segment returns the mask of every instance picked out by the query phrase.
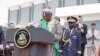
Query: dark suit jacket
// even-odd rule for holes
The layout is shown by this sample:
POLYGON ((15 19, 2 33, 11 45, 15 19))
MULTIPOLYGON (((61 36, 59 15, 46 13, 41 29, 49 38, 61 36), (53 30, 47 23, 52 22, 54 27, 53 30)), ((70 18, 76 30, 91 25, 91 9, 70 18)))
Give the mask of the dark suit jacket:
MULTIPOLYGON (((87 44, 86 36, 87 32, 87 25, 83 24, 82 30, 83 28, 84 32, 80 32, 81 34, 81 44, 87 44)), ((77 23, 77 28, 79 28, 79 25, 77 23)))
POLYGON ((0 45, 4 39, 4 34, 2 29, 0 29, 0 45))
POLYGON ((78 56, 77 52, 81 50, 81 35, 77 29, 76 28, 74 29, 73 30, 71 35, 70 30, 66 30, 65 35, 65 40, 68 39, 70 39, 72 44, 71 43, 71 47, 70 45, 69 47, 67 43, 63 48, 63 52, 64 52, 63 56, 78 56))

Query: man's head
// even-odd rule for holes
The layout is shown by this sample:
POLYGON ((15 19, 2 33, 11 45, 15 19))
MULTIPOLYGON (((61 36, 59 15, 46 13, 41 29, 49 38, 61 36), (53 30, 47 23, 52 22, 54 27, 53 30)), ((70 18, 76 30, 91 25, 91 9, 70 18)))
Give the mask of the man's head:
POLYGON ((50 9, 46 8, 45 10, 44 8, 43 15, 44 20, 48 21, 47 22, 51 21, 52 17, 52 11, 50 9))
POLYGON ((82 16, 78 16, 78 21, 79 23, 83 23, 83 17, 82 16))
POLYGON ((56 24, 60 23, 60 17, 56 16, 54 17, 55 21, 54 23, 56 24))
POLYGON ((15 28, 15 24, 13 23, 9 23, 8 28, 15 28))
POLYGON ((91 25, 91 30, 95 30, 96 29, 96 25, 97 24, 93 23, 91 25))
POLYGON ((72 16, 68 16, 70 17, 67 17, 68 25, 69 23, 69 28, 71 28, 75 27, 76 21, 77 23, 77 18, 72 16))

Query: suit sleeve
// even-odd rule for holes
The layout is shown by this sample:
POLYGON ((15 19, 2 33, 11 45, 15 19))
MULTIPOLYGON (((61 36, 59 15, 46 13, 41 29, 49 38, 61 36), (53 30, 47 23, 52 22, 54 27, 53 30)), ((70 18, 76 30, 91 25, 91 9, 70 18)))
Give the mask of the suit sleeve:
POLYGON ((77 35, 78 39, 77 42, 78 43, 77 48, 78 46, 78 51, 81 51, 81 35, 79 31, 77 35))
POLYGON ((83 29, 85 31, 80 33, 82 34, 85 35, 87 34, 87 25, 84 25, 83 29))
POLYGON ((90 33, 90 30, 88 30, 86 36, 86 37, 88 41, 89 37, 91 37, 89 33, 90 33))
POLYGON ((2 37, 2 41, 3 43, 5 39, 3 30, 2 29, 1 39, 2 37))

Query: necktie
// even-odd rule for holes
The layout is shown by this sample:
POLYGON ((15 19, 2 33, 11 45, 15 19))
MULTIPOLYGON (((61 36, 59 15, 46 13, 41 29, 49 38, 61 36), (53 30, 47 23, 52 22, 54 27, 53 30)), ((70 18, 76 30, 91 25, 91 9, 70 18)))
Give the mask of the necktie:
POLYGON ((94 32, 92 29, 92 44, 94 44, 94 38, 95 40, 94 32))
POLYGON ((70 37, 72 34, 72 30, 70 30, 70 37))

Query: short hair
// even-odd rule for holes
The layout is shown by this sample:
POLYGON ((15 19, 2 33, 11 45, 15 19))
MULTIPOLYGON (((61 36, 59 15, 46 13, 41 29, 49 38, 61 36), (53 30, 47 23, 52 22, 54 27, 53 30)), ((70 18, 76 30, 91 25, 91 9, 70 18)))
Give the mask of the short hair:
POLYGON ((79 16, 79 18, 83 16, 79 15, 78 18, 79 16))
POLYGON ((13 23, 9 23, 8 26, 10 26, 11 24, 15 24, 13 23))
POLYGON ((91 26, 96 26, 96 24, 95 23, 91 23, 91 26))

